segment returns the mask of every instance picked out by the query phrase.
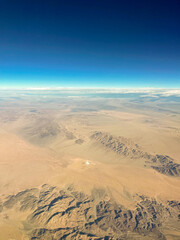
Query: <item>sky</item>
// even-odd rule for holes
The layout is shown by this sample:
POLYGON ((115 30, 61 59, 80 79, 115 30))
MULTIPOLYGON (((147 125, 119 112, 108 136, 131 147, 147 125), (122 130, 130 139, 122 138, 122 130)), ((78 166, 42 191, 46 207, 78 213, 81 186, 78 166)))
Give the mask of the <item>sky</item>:
POLYGON ((0 87, 138 87, 180 88, 180 0, 153 0, 149 1, 141 0, 85 0, 81 1, 77 0, 25 0, 0 0, 0 87))

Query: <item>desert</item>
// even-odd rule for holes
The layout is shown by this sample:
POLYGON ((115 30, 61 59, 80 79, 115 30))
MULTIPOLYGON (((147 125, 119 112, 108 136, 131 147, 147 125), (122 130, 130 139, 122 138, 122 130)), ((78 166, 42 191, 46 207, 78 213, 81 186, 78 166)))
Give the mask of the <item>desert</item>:
POLYGON ((118 95, 111 93, 104 94, 100 91, 88 90, 88 94, 83 91, 54 91, 22 90, 18 92, 6 91, 1 92, 0 113, 0 240, 11 239, 17 240, 22 239, 144 239, 179 239, 180 235, 179 221, 180 217, 180 119, 179 97, 167 96, 163 90, 160 96, 156 92, 150 93, 143 92, 131 94, 122 92, 118 95))

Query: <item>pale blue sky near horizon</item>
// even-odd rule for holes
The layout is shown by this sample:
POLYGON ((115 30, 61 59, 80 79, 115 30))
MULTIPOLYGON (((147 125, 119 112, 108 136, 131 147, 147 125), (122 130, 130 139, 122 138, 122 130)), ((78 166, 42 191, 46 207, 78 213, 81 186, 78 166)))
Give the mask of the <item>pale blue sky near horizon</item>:
POLYGON ((0 88, 28 88, 32 87, 37 88, 35 87, 42 88, 53 88, 62 87, 89 88, 87 87, 94 88, 180 88, 180 81, 176 79, 168 80, 170 79, 161 79, 163 78, 158 79, 157 77, 153 79, 144 77, 145 78, 131 78, 133 79, 128 78, 120 79, 121 78, 95 77, 94 78, 86 77, 82 78, 78 77, 74 77, 69 78, 67 77, 57 78, 59 77, 54 78, 50 76, 43 77, 39 78, 37 76, 31 77, 24 77, 20 78, 19 75, 16 80, 16 77, 8 78, 4 79, 0 78, 0 88))

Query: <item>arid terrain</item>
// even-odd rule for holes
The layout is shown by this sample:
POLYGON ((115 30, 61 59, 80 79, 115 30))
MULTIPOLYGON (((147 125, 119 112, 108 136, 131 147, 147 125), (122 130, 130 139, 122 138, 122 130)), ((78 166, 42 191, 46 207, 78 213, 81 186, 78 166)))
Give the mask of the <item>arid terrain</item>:
POLYGON ((0 90, 0 240, 29 240, 90 239, 122 239, 135 240, 143 239, 147 240, 158 239, 163 240, 180 239, 180 92, 171 90, 127 91, 115 92, 88 90, 75 91, 55 90, 21 90, 17 91, 0 90))

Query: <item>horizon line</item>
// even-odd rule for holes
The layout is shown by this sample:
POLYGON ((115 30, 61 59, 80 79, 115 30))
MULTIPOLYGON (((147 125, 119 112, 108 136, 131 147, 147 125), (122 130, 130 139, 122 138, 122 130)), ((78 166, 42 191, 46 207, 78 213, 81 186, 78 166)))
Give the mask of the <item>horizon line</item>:
POLYGON ((135 90, 169 90, 167 89, 176 90, 180 90, 180 87, 73 87, 75 86, 69 87, 1 87, 0 85, 0 90, 36 90, 42 91, 55 90, 135 90))

